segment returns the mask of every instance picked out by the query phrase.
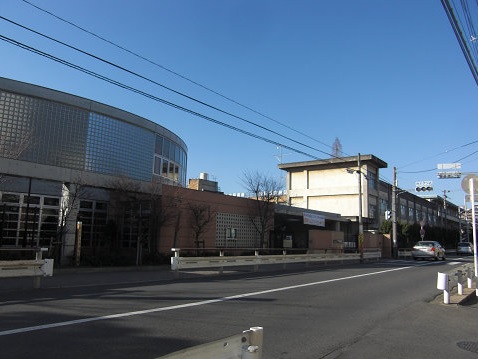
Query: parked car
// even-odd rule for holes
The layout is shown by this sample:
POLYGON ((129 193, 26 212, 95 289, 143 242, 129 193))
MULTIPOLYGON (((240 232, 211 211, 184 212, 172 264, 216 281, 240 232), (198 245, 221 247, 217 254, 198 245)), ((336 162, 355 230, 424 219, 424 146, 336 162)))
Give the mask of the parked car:
POLYGON ((473 247, 472 243, 468 242, 459 242, 457 246, 457 255, 473 255, 473 247))
POLYGON ((445 249, 441 246, 439 242, 433 241, 419 241, 412 249, 412 257, 416 260, 420 258, 424 259, 425 258, 430 258, 436 260, 440 259, 445 261, 445 249))

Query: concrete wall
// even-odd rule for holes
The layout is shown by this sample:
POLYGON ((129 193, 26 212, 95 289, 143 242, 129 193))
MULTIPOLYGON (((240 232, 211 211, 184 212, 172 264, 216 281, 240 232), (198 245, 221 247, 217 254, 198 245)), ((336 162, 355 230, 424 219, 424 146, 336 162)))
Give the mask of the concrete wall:
POLYGON ((328 250, 332 249, 339 250, 344 250, 344 232, 321 230, 309 230, 309 251, 312 253, 323 250, 327 249, 328 250))

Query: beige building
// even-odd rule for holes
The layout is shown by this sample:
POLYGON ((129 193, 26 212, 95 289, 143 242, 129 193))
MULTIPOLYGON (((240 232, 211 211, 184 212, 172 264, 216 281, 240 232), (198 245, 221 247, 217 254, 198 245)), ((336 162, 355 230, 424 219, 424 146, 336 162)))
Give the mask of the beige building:
POLYGON ((378 217, 379 197, 378 181, 380 168, 387 168, 387 163, 372 155, 360 155, 360 169, 359 166, 359 156, 283 164, 279 165, 280 169, 287 171, 286 182, 289 204, 293 206, 336 213, 340 213, 342 217, 348 218, 355 221, 359 218, 359 197, 362 197, 361 204, 362 216, 365 223, 374 223, 378 217))
POLYGON ((289 205, 302 208, 337 213, 343 218, 349 219, 354 224, 350 229, 351 233, 345 233, 345 241, 352 244, 356 239, 359 230, 358 225, 361 214, 364 231, 377 232, 385 220, 385 213, 395 214, 396 222, 405 225, 412 225, 440 227, 446 230, 458 230, 463 227, 459 217, 459 207, 439 196, 420 196, 396 187, 395 212, 392 207, 393 185, 380 180, 380 169, 387 167, 387 163, 373 155, 360 155, 355 156, 282 164, 278 167, 287 172, 286 179, 287 201, 289 205))

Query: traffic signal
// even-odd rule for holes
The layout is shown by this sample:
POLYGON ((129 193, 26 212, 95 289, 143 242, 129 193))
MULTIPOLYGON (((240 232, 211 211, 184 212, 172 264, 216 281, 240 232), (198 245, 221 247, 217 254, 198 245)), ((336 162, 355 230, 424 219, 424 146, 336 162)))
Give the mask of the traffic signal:
POLYGON ((416 182, 415 183, 415 189, 417 192, 433 191, 433 182, 431 181, 418 181, 416 182))
POLYGON ((421 187, 417 187, 414 189, 418 192, 423 191, 432 191, 433 189, 433 187, 429 186, 423 186, 421 187))
POLYGON ((391 212, 390 210, 386 210, 385 213, 385 220, 389 220, 391 217, 391 212))

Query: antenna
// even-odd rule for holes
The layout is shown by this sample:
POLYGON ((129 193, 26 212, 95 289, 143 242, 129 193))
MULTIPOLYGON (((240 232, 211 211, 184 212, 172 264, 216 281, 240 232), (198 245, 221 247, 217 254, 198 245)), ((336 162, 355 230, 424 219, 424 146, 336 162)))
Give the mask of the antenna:
POLYGON ((333 157, 342 157, 342 146, 338 137, 336 137, 334 142, 332 146, 332 153, 333 157))

